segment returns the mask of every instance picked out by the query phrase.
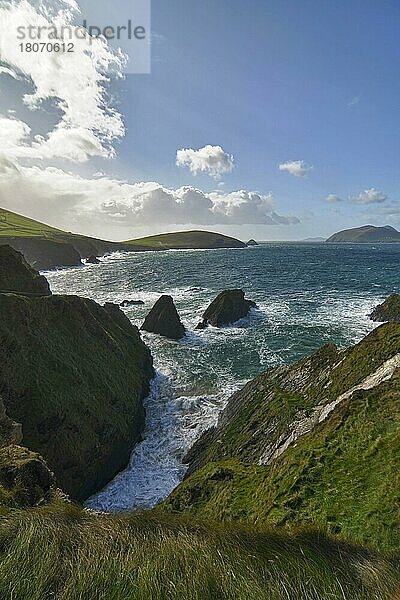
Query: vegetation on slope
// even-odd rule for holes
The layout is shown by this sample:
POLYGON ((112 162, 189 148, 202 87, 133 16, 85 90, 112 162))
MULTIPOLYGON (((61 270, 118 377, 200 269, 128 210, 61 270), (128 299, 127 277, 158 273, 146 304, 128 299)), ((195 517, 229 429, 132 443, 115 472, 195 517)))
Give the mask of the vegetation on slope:
POLYGON ((337 534, 385 549, 398 549, 400 541, 400 375, 398 370, 370 389, 353 391, 319 424, 314 418, 327 405, 355 386, 359 385, 385 362, 400 352, 400 324, 388 324, 380 327, 352 349, 339 353, 333 345, 325 346, 319 353, 292 366, 273 369, 257 378, 232 398, 217 428, 205 434, 188 456, 192 473, 164 503, 164 508, 175 512, 229 520, 234 519, 288 526, 315 524, 337 534), (290 443, 291 435, 302 427, 304 433, 290 443), (286 442, 289 446, 279 455, 286 442))
POLYGON ((300 532, 291 537, 281 532, 199 523, 165 517, 155 517, 150 513, 126 516, 94 516, 75 507, 55 506, 12 514, 0 522, 0 597, 16 600, 43 600, 50 597, 59 600, 207 600, 341 600, 389 600, 399 582, 395 560, 380 556, 359 547, 338 542, 314 532, 300 532))
POLYGON ((141 438, 144 422, 142 400, 148 393, 152 370, 150 353, 142 341, 138 331, 118 308, 112 305, 100 306, 93 301, 72 296, 55 296, 32 298, 0 293, 0 389, 8 414, 23 425, 23 441, 30 449, 43 455, 64 491, 81 500, 102 487, 127 464, 132 448, 141 438))

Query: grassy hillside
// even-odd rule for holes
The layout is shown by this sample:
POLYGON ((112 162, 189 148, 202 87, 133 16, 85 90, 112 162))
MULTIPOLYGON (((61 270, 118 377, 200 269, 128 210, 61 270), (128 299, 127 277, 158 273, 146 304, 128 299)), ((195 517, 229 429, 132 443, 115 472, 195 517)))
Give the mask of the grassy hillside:
POLYGON ((75 498, 82 499, 104 486, 113 476, 127 464, 133 446, 140 438, 144 423, 142 400, 147 394, 152 373, 150 353, 142 341, 138 331, 118 308, 113 306, 102 307, 93 301, 72 296, 53 296, 38 298, 29 298, 8 294, 0 294, 0 390, 8 415, 23 425, 23 444, 41 454, 55 473, 60 487, 75 498))
POLYGON ((400 232, 390 226, 378 227, 368 225, 366 226, 345 230, 344 230, 335 234, 326 240, 329 243, 340 243, 344 242, 363 243, 397 242, 400 242, 400 232))
POLYGON ((247 245, 234 238, 220 234, 206 231, 198 231, 186 231, 156 235, 129 241, 125 244, 132 245, 139 245, 162 249, 203 249, 226 248, 233 248, 244 247, 247 245))
POLYGON ((10 245, 24 254, 27 261, 36 268, 42 270, 56 268, 60 266, 75 266, 81 264, 81 258, 86 258, 92 255, 101 256, 109 252, 122 251, 132 252, 181 248, 186 249, 206 249, 240 247, 245 247, 244 243, 233 238, 210 232, 199 231, 181 232, 156 236, 123 242, 114 242, 66 232, 4 209, 0 209, 0 243, 10 245))
POLYGON ((363 600, 389 600, 399 582, 395 559, 390 560, 358 547, 338 542, 313 532, 299 533, 291 537, 282 532, 222 526, 215 523, 206 524, 153 516, 148 513, 121 517, 94 516, 74 507, 59 506, 15 513, 0 521, 0 597, 16 600, 41 600, 53 598, 60 600, 230 600, 363 600))
POLYGON ((274 369, 258 377, 232 398, 216 429, 203 436, 188 457, 192 462, 192 473, 164 503, 164 507, 175 512, 225 520, 240 520, 293 527, 314 524, 336 534, 387 549, 397 549, 400 544, 400 367, 400 325, 388 323, 376 330, 355 347, 345 352, 338 352, 333 345, 325 346, 319 353, 292 366, 274 369), (343 396, 341 401, 320 423, 325 408, 343 396), (391 371, 388 366, 375 373, 389 358, 399 365, 391 371), (368 388, 370 382, 370 389, 351 389, 362 384, 368 388))

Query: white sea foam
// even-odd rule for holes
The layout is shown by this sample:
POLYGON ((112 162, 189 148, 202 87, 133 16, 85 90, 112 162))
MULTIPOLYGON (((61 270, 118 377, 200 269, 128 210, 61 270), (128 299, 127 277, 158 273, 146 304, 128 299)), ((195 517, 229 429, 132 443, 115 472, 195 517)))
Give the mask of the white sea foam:
POLYGON ((142 300, 146 305, 127 307, 124 311, 134 324, 140 326, 145 316, 160 295, 168 294, 173 297, 188 334, 177 343, 145 332, 142 336, 154 355, 157 372, 150 395, 145 402, 147 415, 144 439, 134 450, 128 468, 117 476, 105 489, 88 501, 89 507, 110 511, 128 510, 153 506, 166 497, 182 479, 186 468, 182 463, 182 456, 201 432, 214 423, 230 395, 248 379, 263 370, 298 358, 315 350, 326 341, 333 341, 342 347, 357 342, 377 325, 368 318, 368 313, 388 294, 388 275, 383 274, 379 265, 361 264, 368 275, 359 276, 354 268, 349 268, 345 280, 323 271, 310 279, 308 269, 319 262, 310 262, 303 268, 295 249, 288 249, 281 267, 290 274, 295 268, 296 276, 286 290, 287 273, 284 278, 275 263, 281 255, 282 247, 257 247, 257 259, 253 251, 242 253, 199 251, 128 253, 114 253, 102 258, 100 265, 89 265, 47 273, 53 292, 77 294, 97 301, 119 303, 126 299, 142 300), (248 318, 223 328, 195 329, 205 309, 221 290, 228 287, 243 287, 247 297, 257 302, 259 308, 252 310, 248 318), (286 266, 287 256, 293 262, 286 266))
POLYGON ((163 374, 158 372, 151 386, 151 392, 145 402, 146 416, 146 427, 143 440, 134 450, 128 467, 115 478, 107 487, 87 501, 86 506, 97 510, 115 512, 133 510, 143 508, 151 508, 167 496, 181 481, 187 468, 182 462, 183 454, 187 451, 201 433, 216 423, 219 412, 224 405, 226 397, 224 393, 212 396, 175 396, 174 384, 163 374))

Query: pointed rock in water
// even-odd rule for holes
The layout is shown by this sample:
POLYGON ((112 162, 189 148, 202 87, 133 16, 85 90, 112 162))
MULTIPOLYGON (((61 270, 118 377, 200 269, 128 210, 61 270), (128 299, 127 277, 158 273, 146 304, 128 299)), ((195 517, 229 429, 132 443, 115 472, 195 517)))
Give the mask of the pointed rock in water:
POLYGON ((45 277, 41 275, 26 262, 23 255, 8 245, 0 245, 0 293, 11 293, 42 296, 47 296, 51 295, 49 284, 45 277))
POLYGON ((86 259, 86 263, 89 264, 100 264, 101 261, 94 255, 91 255, 86 259))
POLYGON ((369 316, 373 321, 378 322, 400 322, 400 294, 392 294, 381 304, 376 307, 369 316))
POLYGON ((256 246, 260 245, 253 239, 250 239, 247 243, 246 245, 249 246, 256 246))
POLYGON ((143 330, 161 335, 168 338, 177 340, 182 338, 185 334, 185 328, 182 323, 171 296, 163 294, 155 304, 146 318, 141 328, 143 330))
POLYGON ((246 299, 243 290, 239 289, 233 289, 221 292, 209 306, 203 315, 203 321, 198 324, 197 329, 203 329, 209 325, 216 327, 220 327, 231 324, 249 315, 250 309, 257 306, 254 302, 246 299))

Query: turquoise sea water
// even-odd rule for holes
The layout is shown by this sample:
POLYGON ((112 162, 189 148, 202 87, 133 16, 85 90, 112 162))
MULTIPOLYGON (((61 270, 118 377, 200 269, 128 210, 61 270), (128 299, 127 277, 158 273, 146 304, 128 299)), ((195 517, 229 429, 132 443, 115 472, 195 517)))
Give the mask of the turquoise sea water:
POLYGON ((399 290, 400 245, 344 245, 268 243, 255 247, 242 249, 203 251, 174 251, 155 253, 114 254, 103 259, 101 264, 46 273, 54 293, 78 294, 103 303, 107 301, 118 303, 125 299, 145 300, 145 305, 123 309, 133 323, 139 326, 155 301, 164 293, 172 295, 189 334, 180 342, 173 342, 148 333, 143 336, 153 353, 157 375, 146 403, 147 425, 144 440, 133 453, 129 467, 104 490, 88 501, 88 506, 98 509, 116 511, 153 506, 171 492, 183 477, 185 470, 181 457, 200 433, 214 423, 230 394, 256 374, 270 367, 296 360, 331 340, 343 348, 358 341, 376 325, 367 318, 371 309, 389 294, 399 290), (255 300, 259 308, 253 310, 249 318, 227 328, 195 331, 195 327, 208 304, 222 289, 241 287, 249 299, 255 300))

